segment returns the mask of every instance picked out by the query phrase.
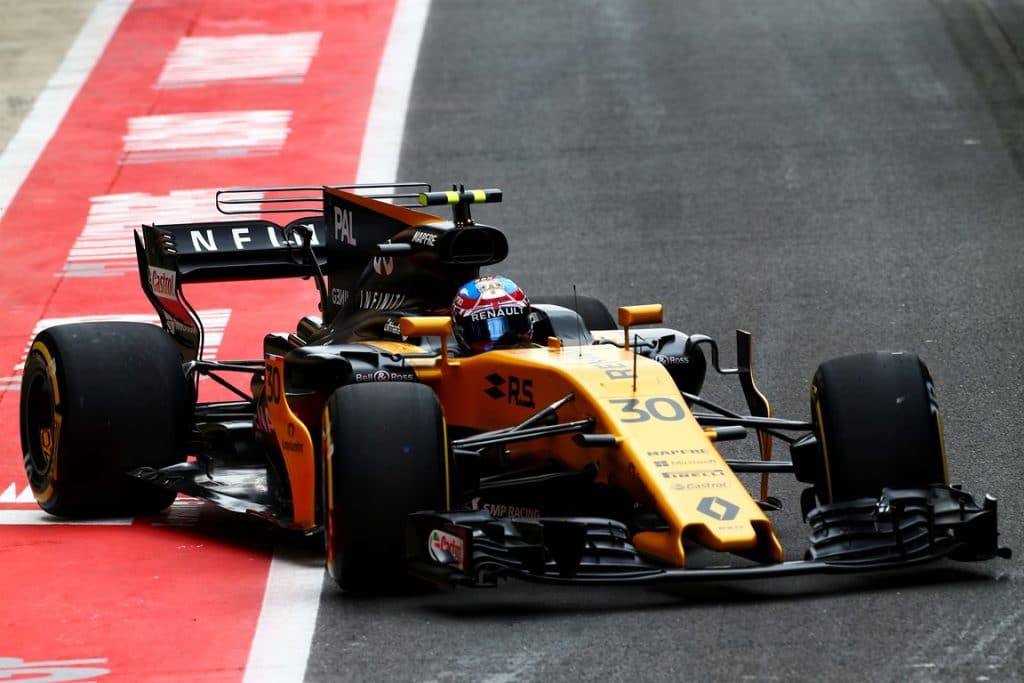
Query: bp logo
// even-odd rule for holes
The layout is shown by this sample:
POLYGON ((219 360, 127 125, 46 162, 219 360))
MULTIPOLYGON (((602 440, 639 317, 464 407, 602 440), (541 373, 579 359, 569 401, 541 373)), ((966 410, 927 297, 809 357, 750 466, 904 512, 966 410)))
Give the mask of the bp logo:
POLYGON ((720 521, 728 521, 734 519, 740 510, 738 506, 720 497, 709 496, 702 499, 697 506, 697 510, 703 514, 720 521))

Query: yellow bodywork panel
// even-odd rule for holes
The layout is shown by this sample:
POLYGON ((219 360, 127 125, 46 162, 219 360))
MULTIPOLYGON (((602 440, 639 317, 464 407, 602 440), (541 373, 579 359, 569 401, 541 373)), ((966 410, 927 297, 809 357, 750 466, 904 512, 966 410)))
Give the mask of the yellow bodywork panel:
POLYGON ((286 467, 293 503, 293 528, 310 531, 317 527, 315 511, 316 478, 316 454, 311 436, 306 426, 292 411, 284 391, 284 358, 279 356, 268 356, 266 360, 265 379, 265 389, 268 407, 276 439, 286 467))
POLYGON ((625 306, 618 309, 618 322, 623 328, 622 333, 624 348, 629 351, 631 345, 630 336, 630 326, 645 324, 654 324, 662 322, 663 316, 663 304, 646 304, 642 305, 625 306))
POLYGON ((624 327, 628 327, 641 324, 653 324, 662 322, 663 318, 663 308, 662 304, 644 304, 642 305, 624 306, 619 308, 617 313, 618 323, 624 327))
POLYGON ((538 410, 573 392, 576 399, 559 410, 563 421, 595 418, 594 433, 611 433, 617 437, 616 446, 583 448, 564 435, 507 446, 512 459, 538 461, 553 458, 576 470, 593 463, 598 469, 597 481, 623 488, 639 501, 654 505, 670 527, 666 532, 644 532, 633 538, 638 550, 680 567, 686 563, 682 540, 685 535, 714 550, 738 553, 766 562, 781 561, 784 557, 769 520, 725 461, 691 413, 674 382, 661 364, 610 344, 581 347, 548 347, 492 351, 454 363, 416 369, 420 379, 432 385, 441 399, 448 423, 482 429, 501 429, 524 420, 538 410))
POLYGON ((439 336, 445 338, 452 333, 452 322, 450 316, 406 316, 401 318, 399 323, 402 336, 439 336))

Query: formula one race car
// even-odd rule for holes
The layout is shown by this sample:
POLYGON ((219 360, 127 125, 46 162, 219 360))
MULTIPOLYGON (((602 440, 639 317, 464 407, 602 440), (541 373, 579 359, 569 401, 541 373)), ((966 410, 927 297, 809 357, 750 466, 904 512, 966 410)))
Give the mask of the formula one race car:
POLYGON ((567 294, 532 299, 532 344, 465 356, 452 340, 451 303, 460 286, 506 257, 509 245, 501 230, 473 222, 470 204, 501 201, 499 190, 435 192, 422 183, 224 191, 216 196, 222 213, 298 214, 284 225, 261 219, 143 227, 136 240, 142 286, 163 324, 89 323, 52 327, 37 335, 26 363, 21 396, 21 437, 28 481, 42 509, 63 516, 156 514, 182 493, 307 533, 323 532, 329 572, 345 591, 386 591, 412 577, 449 584, 492 585, 507 577, 550 583, 627 583, 869 570, 911 565, 943 557, 969 561, 1011 556, 998 542, 996 502, 949 485, 941 419, 928 369, 911 353, 866 353, 823 362, 812 380, 809 421, 777 419, 753 380, 751 335, 738 331, 736 368, 722 367, 714 339, 661 327, 660 304, 621 307, 614 318, 599 300, 567 294), (181 292, 185 283, 284 277, 310 277, 319 289, 321 317, 302 317, 294 332, 266 334, 263 360, 204 361, 202 323, 181 292), (780 505, 767 494, 766 475, 784 472, 808 484, 800 502, 810 533, 803 559, 787 561, 767 513, 780 505), (740 415, 701 396, 707 368, 737 377, 748 411, 740 415), (725 459, 718 442, 742 438, 755 430, 760 460, 725 459), (198 402, 201 377, 229 388, 238 400, 198 402), (737 473, 761 473, 761 491, 750 494, 737 473), (773 440, 789 444, 790 460, 771 460, 773 440), (412 207, 450 205, 452 221, 412 207), (717 558, 712 565, 687 562, 702 553, 717 558))

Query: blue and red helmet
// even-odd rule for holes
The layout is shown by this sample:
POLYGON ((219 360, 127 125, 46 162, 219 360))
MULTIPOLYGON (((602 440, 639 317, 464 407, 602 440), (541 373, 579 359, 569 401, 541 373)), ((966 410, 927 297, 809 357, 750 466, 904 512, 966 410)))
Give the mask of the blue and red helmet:
POLYGON ((451 311, 454 335, 463 352, 473 354, 500 347, 512 347, 530 343, 532 339, 532 323, 530 319, 530 305, 524 291, 510 279, 502 276, 485 276, 472 281, 461 287, 454 299, 451 311))

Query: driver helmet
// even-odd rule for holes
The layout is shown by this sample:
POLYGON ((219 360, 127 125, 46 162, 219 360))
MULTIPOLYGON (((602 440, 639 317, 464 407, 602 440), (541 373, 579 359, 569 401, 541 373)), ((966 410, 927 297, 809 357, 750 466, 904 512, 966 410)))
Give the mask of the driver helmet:
POLYGON ((532 326, 529 302, 523 290, 511 280, 502 276, 485 276, 466 283, 459 290, 453 301, 451 312, 454 335, 462 351, 468 354, 474 354, 500 347, 512 347, 530 343, 532 339, 532 326))

